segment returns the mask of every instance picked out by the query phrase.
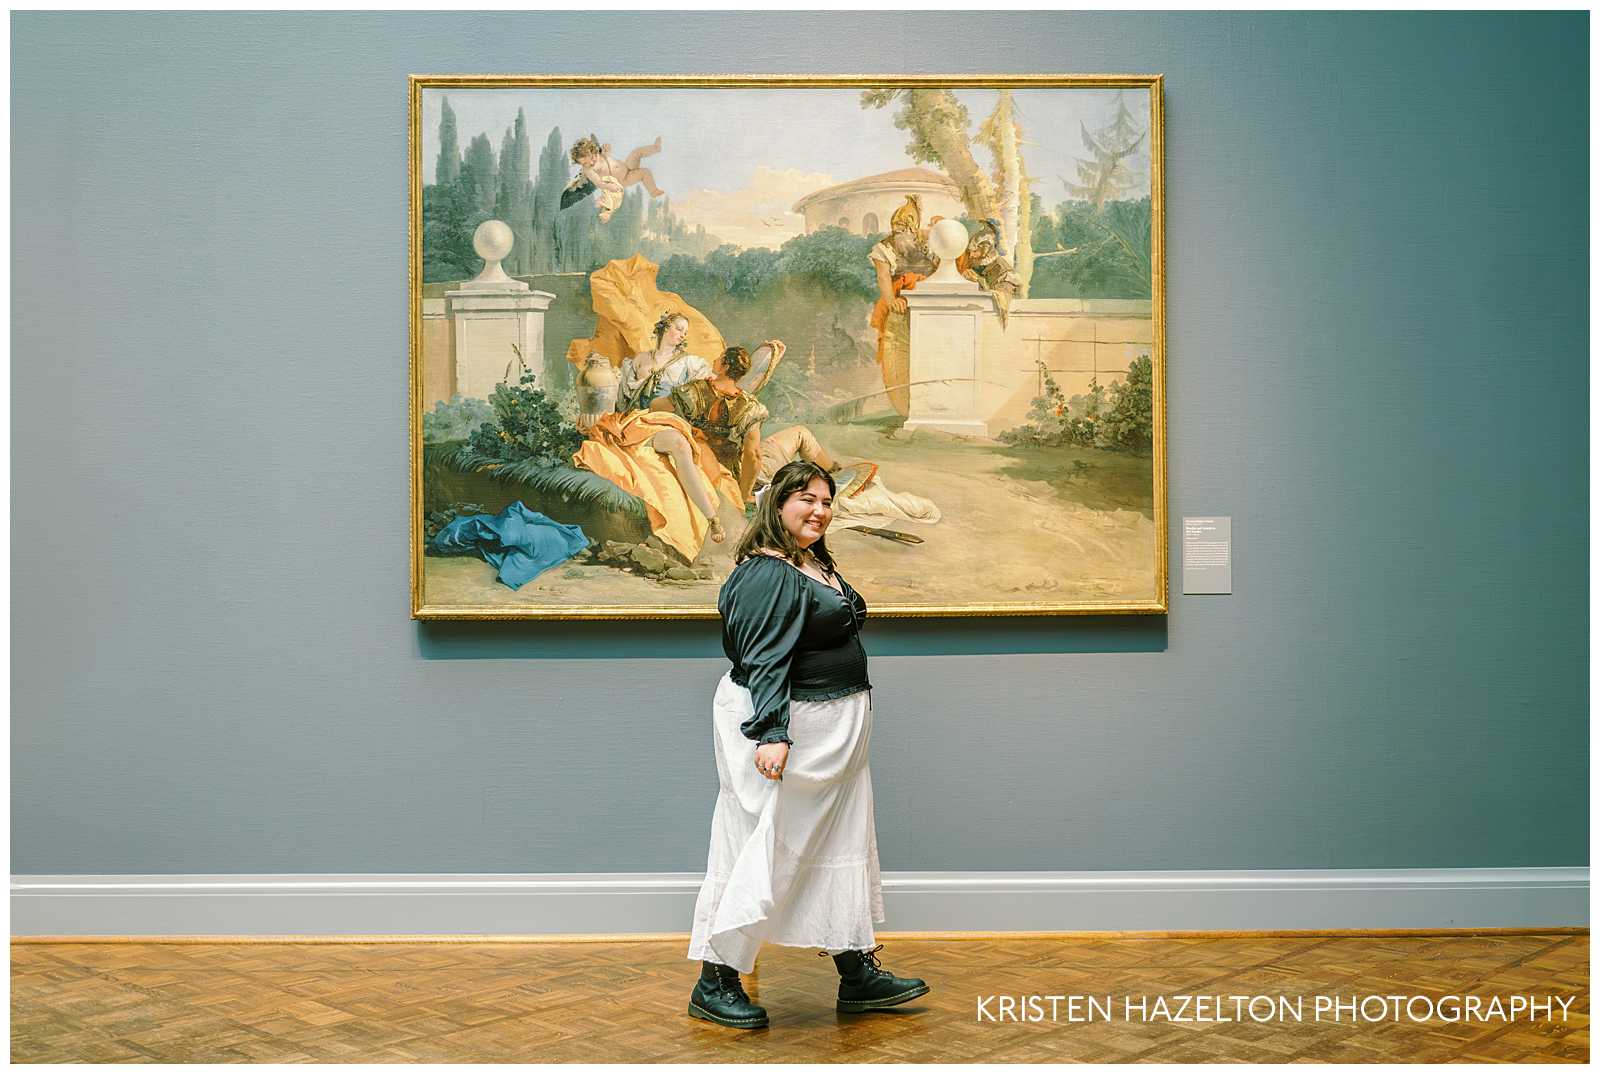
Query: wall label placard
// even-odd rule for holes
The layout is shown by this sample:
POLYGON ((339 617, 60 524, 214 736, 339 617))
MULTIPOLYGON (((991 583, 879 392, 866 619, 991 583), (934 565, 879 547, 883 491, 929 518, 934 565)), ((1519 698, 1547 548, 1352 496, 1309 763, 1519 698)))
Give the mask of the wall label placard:
POLYGON ((1231 566, 1231 516, 1186 517, 1182 518, 1182 556, 1183 590, 1184 594, 1232 594, 1231 566))

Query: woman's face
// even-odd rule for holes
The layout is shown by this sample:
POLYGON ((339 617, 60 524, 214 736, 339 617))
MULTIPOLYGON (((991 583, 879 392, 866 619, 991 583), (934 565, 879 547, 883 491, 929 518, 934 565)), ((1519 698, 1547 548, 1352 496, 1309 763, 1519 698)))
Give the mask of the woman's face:
POLYGON ((825 481, 817 476, 805 488, 790 495, 779 508, 781 522, 786 530, 802 548, 807 548, 824 535, 832 517, 832 496, 825 481))
POLYGON ((679 317, 670 322, 662 334, 662 345, 667 348, 674 348, 683 341, 687 334, 688 326, 686 319, 679 317))

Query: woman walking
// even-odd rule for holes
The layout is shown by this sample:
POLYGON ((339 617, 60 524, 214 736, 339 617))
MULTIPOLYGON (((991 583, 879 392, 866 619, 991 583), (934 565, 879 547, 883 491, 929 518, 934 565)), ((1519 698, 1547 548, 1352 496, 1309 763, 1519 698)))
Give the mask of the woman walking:
POLYGON ((865 602, 838 573, 824 540, 836 487, 829 473, 811 461, 797 460, 780 468, 758 502, 754 519, 736 549, 736 566, 719 593, 724 649, 733 666, 719 683, 712 706, 718 783, 706 877, 698 895, 688 957, 702 961, 701 976, 690 997, 690 1016, 739 1029, 768 1025, 766 1010, 749 1001, 738 975, 752 971, 760 943, 823 948, 839 969, 838 1010, 863 1011, 901 1004, 930 991, 923 979, 898 977, 880 967, 872 924, 884 921, 868 759, 872 722, 871 687, 859 632, 867 612, 865 602))

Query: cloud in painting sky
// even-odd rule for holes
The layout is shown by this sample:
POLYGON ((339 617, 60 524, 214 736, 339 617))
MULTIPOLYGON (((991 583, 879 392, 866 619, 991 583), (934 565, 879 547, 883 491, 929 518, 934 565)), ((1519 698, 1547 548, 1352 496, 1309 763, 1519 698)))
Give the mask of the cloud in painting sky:
POLYGON ((698 187, 673 198, 673 214, 691 226, 698 224, 725 241, 744 246, 765 246, 775 248, 804 231, 803 215, 790 211, 795 202, 807 194, 835 184, 837 180, 830 174, 793 169, 775 169, 763 164, 757 166, 748 186, 730 192, 698 187))

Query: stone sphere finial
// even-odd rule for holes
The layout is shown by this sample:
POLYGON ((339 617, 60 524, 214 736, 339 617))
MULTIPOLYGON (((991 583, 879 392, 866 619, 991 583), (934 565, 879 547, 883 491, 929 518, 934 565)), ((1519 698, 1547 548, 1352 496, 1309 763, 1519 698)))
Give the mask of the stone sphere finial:
POLYGON ((978 290, 977 286, 961 276, 956 267, 957 258, 967 249, 969 238, 965 225, 953 218, 945 218, 934 224, 929 231, 928 246, 939 260, 939 266, 926 283, 927 289, 946 293, 978 290))
POLYGON ((946 218, 933 225, 930 231, 929 245, 935 255, 943 261, 957 259, 967 248, 969 238, 966 228, 959 220, 946 218))
POLYGON ((479 225, 473 234, 473 246, 475 251, 485 262, 483 269, 474 279, 462 285, 464 289, 495 290, 528 290, 528 285, 507 276, 500 263, 512 250, 515 239, 511 227, 503 221, 490 219, 479 225))
POLYGON ((487 261, 500 261, 510 253, 514 244, 514 236, 510 227, 503 221, 491 219, 485 221, 474 231, 473 246, 477 254, 487 261))

